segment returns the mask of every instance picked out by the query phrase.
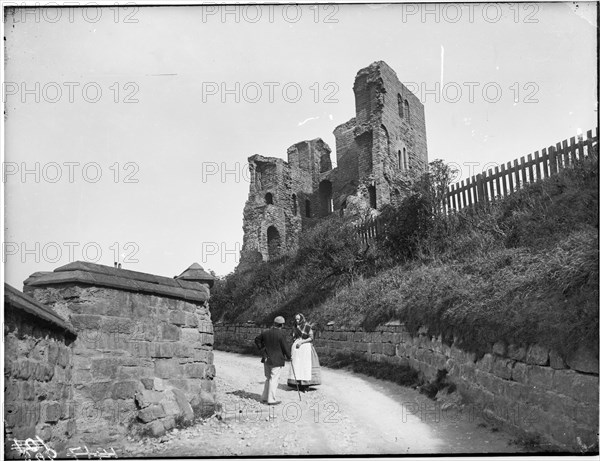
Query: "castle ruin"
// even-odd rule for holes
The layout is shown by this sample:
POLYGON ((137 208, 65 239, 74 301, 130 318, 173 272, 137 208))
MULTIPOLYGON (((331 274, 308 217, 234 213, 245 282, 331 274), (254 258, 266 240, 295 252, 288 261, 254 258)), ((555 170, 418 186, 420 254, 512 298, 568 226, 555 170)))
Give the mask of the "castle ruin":
POLYGON ((288 161, 279 158, 254 155, 248 158, 251 177, 249 196, 245 205, 243 226, 244 234, 241 261, 269 260, 296 249, 301 231, 334 212, 342 214, 363 208, 376 210, 387 204, 397 204, 405 196, 406 186, 403 175, 410 170, 424 171, 428 163, 424 107, 417 97, 400 82, 395 72, 382 60, 358 71, 354 83, 356 117, 335 128, 337 168, 332 168, 329 146, 320 138, 293 144, 287 151, 288 161))

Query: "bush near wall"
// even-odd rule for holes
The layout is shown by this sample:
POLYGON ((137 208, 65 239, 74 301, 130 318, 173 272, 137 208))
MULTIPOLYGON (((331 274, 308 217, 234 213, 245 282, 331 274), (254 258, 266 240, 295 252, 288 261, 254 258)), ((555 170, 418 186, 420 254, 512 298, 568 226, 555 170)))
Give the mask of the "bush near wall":
POLYGON ((420 225, 412 228, 409 239, 393 225, 375 247, 365 249, 356 243, 351 222, 335 217, 316 226, 304 235, 298 253, 271 263, 260 263, 253 270, 232 274, 218 285, 212 303, 214 318, 230 322, 253 320, 267 324, 276 314, 289 317, 300 310, 312 321, 324 326, 330 321, 350 327, 360 326, 371 330, 391 319, 402 320, 411 332, 426 324, 433 334, 442 334, 447 342, 460 337, 461 348, 485 355, 496 341, 519 344, 542 344, 567 357, 582 346, 598 354, 598 180, 597 157, 590 157, 553 177, 527 186, 508 197, 476 210, 469 209, 447 216, 418 210, 430 205, 419 190, 399 207, 384 214, 391 223, 400 222, 411 216, 418 216, 420 225))

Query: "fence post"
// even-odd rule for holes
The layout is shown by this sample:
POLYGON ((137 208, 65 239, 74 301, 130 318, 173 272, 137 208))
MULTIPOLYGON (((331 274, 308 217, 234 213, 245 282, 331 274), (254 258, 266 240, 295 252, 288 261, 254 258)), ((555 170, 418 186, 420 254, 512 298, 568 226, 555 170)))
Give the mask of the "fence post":
POLYGON ((483 178, 482 174, 478 174, 476 177, 476 188, 477 192, 476 201, 479 204, 484 204, 485 202, 485 198, 484 187, 483 178))
POLYGON ((549 160, 550 176, 552 176, 556 174, 558 170, 557 167, 557 162, 555 148, 553 145, 548 148, 549 152, 549 160))

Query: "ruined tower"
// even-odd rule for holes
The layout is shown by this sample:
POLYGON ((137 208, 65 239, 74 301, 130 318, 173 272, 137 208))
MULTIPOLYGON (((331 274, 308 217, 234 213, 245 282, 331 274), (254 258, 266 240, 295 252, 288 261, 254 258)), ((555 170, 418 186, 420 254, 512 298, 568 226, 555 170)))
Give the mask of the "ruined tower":
POLYGON ((270 260, 297 248, 300 233, 314 222, 334 212, 342 213, 356 204, 375 210, 386 204, 398 204, 407 190, 402 175, 409 170, 425 171, 428 163, 424 109, 420 100, 400 82, 395 72, 382 60, 358 71, 354 84, 356 117, 335 128, 337 167, 332 169, 329 146, 319 138, 294 144, 287 151, 288 161, 278 158, 255 155, 248 159, 251 176, 249 196, 244 209, 244 238, 240 262, 250 262, 256 260, 270 260))

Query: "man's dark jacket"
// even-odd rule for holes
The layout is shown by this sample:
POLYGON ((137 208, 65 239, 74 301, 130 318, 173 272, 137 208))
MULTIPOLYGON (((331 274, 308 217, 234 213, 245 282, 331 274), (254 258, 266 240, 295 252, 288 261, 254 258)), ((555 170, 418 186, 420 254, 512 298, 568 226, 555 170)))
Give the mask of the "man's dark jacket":
POLYGON ((290 347, 285 338, 284 331, 280 328, 273 327, 268 330, 263 331, 260 335, 255 338, 255 343, 260 350, 267 356, 267 364, 273 367, 282 367, 285 363, 285 359, 291 360, 291 352, 290 347))

